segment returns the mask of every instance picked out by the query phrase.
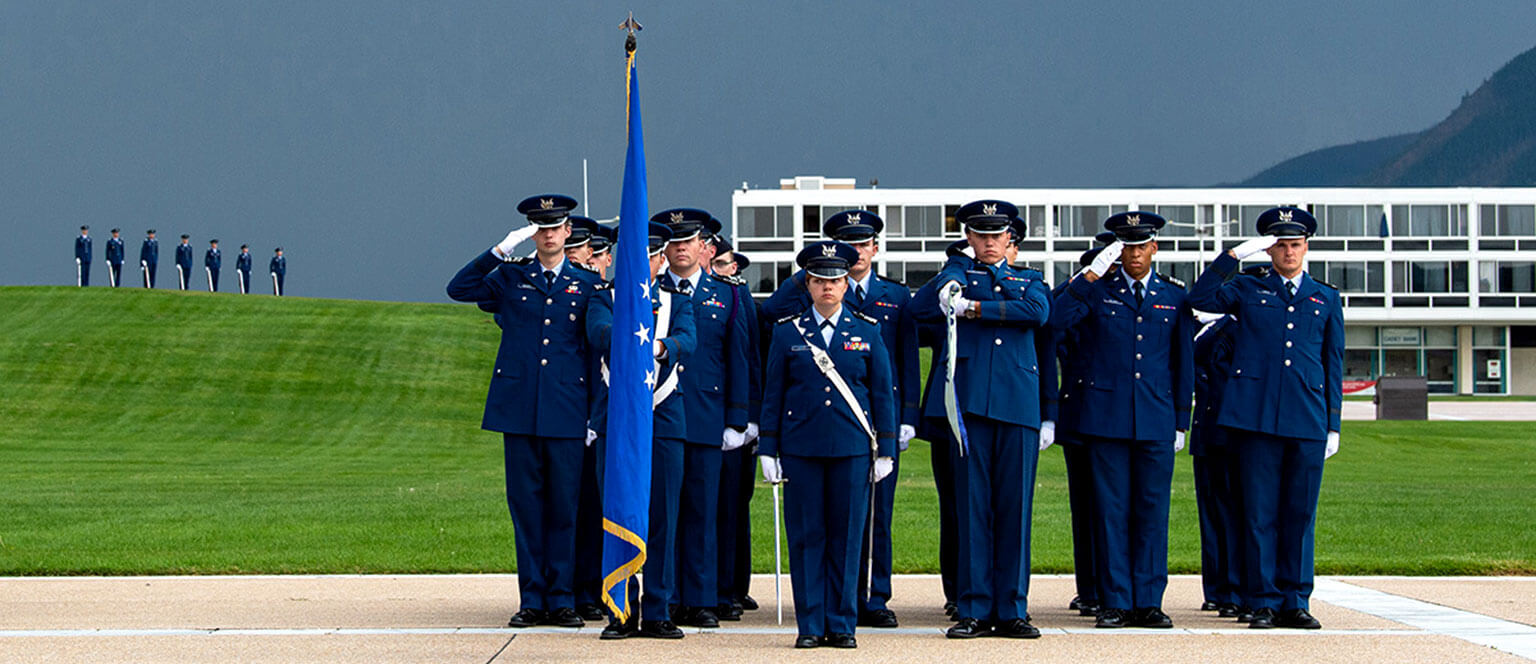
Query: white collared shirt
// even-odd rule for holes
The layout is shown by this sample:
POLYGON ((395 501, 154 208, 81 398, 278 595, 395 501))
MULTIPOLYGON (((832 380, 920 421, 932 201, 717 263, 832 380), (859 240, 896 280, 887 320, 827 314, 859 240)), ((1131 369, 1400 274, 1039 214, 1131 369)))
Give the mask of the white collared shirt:
POLYGON ((825 345, 830 347, 832 340, 834 329, 840 316, 842 315, 842 307, 841 306, 829 317, 823 317, 818 310, 812 308, 813 317, 821 333, 825 345), (824 322, 829 320, 832 322, 832 326, 823 327, 820 325, 824 322))
POLYGON ((848 279, 850 292, 854 292, 859 288, 863 288, 864 297, 868 297, 871 291, 871 286, 874 274, 872 268, 862 280, 856 280, 849 276, 848 279))
POLYGON ((1135 291, 1134 283, 1139 282, 1142 284, 1142 288, 1143 296, 1150 295, 1150 279, 1153 273, 1150 269, 1143 278, 1139 279, 1132 278, 1129 274, 1123 271, 1121 273, 1123 279, 1127 287, 1133 294, 1135 291))
POLYGON ((668 269, 668 273, 671 277, 677 290, 689 293, 696 291, 701 277, 702 270, 698 270, 690 277, 682 277, 668 269), (686 282, 687 287, 683 287, 686 282))
POLYGON ((1291 290, 1294 292, 1299 292, 1304 272, 1298 272, 1294 278, 1286 278, 1282 276, 1282 281, 1291 283, 1293 288, 1291 290))

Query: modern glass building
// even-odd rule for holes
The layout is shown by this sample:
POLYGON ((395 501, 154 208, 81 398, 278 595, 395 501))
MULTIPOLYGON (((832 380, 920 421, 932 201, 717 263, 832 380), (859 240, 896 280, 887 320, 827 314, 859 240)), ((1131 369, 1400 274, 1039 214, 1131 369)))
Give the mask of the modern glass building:
POLYGON ((862 208, 877 212, 887 223, 877 270, 916 288, 934 275, 942 263, 944 247, 963 236, 953 216, 961 204, 986 197, 1018 204, 1030 230, 1019 260, 1044 271, 1054 284, 1070 275, 1108 215, 1135 208, 1154 211, 1172 222, 1161 234, 1156 270, 1191 284, 1200 269, 1220 252, 1253 235, 1256 216, 1275 205, 1292 205, 1312 211, 1321 225, 1310 245, 1308 271, 1341 289, 1347 322, 1345 372, 1350 388, 1363 387, 1383 375, 1426 375, 1432 392, 1464 394, 1536 394, 1536 188, 1393 188, 899 189, 857 186, 853 179, 802 176, 780 180, 780 188, 735 190, 729 234, 753 262, 744 275, 755 293, 763 297, 793 272, 796 251, 819 238, 821 221, 840 210, 862 208))

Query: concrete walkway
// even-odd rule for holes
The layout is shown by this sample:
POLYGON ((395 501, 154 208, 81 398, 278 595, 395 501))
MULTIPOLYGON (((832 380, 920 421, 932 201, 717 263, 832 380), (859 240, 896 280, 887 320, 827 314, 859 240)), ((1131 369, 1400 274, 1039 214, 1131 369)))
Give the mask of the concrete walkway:
POLYGON ((0 578, 0 662, 537 662, 609 660, 632 662, 718 661, 734 662, 837 658, 842 661, 1068 662, 1303 661, 1310 663, 1373 661, 1515 662, 1536 660, 1536 578, 1329 577, 1319 579, 1312 612, 1325 625, 1322 631, 1254 630, 1197 609, 1201 598, 1197 576, 1173 577, 1163 606, 1177 624, 1175 630, 1094 630, 1091 621, 1065 609, 1073 593, 1070 576, 1037 576, 1031 588, 1033 618, 1045 635, 1037 641, 987 639, 959 642, 945 639, 938 579, 927 574, 897 577, 892 605, 903 625, 897 630, 860 630, 857 651, 795 651, 792 603, 785 578, 785 624, 775 620, 773 576, 756 576, 752 593, 764 607, 717 630, 691 629, 683 641, 599 641, 600 623, 581 629, 512 630, 503 626, 516 607, 515 575, 448 575, 440 576, 349 576, 0 578))
MULTIPOLYGON (((1432 401, 1428 405, 1428 416, 1430 420, 1449 421, 1536 421, 1536 402, 1526 401, 1432 401)), ((1374 420, 1376 404, 1365 401, 1344 401, 1340 416, 1345 420, 1374 420)))

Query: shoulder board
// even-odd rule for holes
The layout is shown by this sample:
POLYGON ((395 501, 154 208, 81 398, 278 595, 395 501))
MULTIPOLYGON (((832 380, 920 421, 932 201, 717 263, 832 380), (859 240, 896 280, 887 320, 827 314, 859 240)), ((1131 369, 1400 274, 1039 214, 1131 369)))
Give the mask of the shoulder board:
POLYGON ((800 316, 800 314, 793 314, 781 318, 776 321, 776 325, 788 323, 792 322, 800 316))
POLYGON ((875 275, 878 280, 898 285, 908 289, 907 283, 882 275, 877 274, 875 275))
POLYGON ((664 292, 680 295, 684 294, 674 286, 659 282, 657 282, 658 289, 664 292))
POLYGON ((531 257, 522 257, 505 261, 503 262, 521 266, 531 265, 535 260, 531 257))
POLYGON ((597 274, 596 270, 586 265, 580 263, 572 262, 571 261, 571 265, 591 274, 597 274))
POLYGON ((849 311, 855 318, 863 320, 869 323, 878 325, 879 321, 869 315, 856 311, 849 311))
POLYGON ((717 280, 733 286, 742 286, 746 284, 746 282, 744 278, 734 275, 712 275, 713 278, 717 280))
POLYGON ((1337 287, 1329 283, 1314 277, 1311 279, 1320 285, 1336 291, 1339 289, 1337 287))
POLYGON ((593 290, 596 291, 611 290, 613 287, 613 282, 609 281, 605 281, 597 283, 593 286, 593 290))
POLYGON ((1034 278, 1043 279, 1043 273, 1041 270, 1030 267, 1015 267, 1014 270, 1020 272, 1025 273, 1034 278))
POLYGON ((1255 265, 1241 270, 1239 274, 1261 278, 1266 278, 1270 272, 1270 265, 1255 265))
POLYGON ((1181 288, 1187 288, 1186 284, 1181 280, 1168 275, 1159 273, 1158 276, 1162 280, 1175 285, 1181 288))

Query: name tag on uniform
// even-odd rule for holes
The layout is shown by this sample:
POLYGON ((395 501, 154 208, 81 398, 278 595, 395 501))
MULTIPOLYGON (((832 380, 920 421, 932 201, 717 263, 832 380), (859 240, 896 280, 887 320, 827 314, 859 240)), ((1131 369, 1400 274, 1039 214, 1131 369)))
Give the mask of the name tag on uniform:
POLYGON ((789 348, 792 352, 807 351, 810 349, 810 345, 793 345, 789 348))
POLYGON ((1276 292, 1267 290, 1260 289, 1257 291, 1261 294, 1269 296, 1276 296, 1277 294, 1276 292))
POLYGON ((989 273, 987 271, 981 270, 966 270, 966 274, 973 274, 984 275, 989 273))
POLYGON ((1118 300, 1110 298, 1103 298, 1102 303, 1125 307, 1123 306, 1128 306, 1124 303, 1118 300))
POLYGON ((535 286, 525 283, 519 283, 517 287, 524 289, 537 290, 535 286))

